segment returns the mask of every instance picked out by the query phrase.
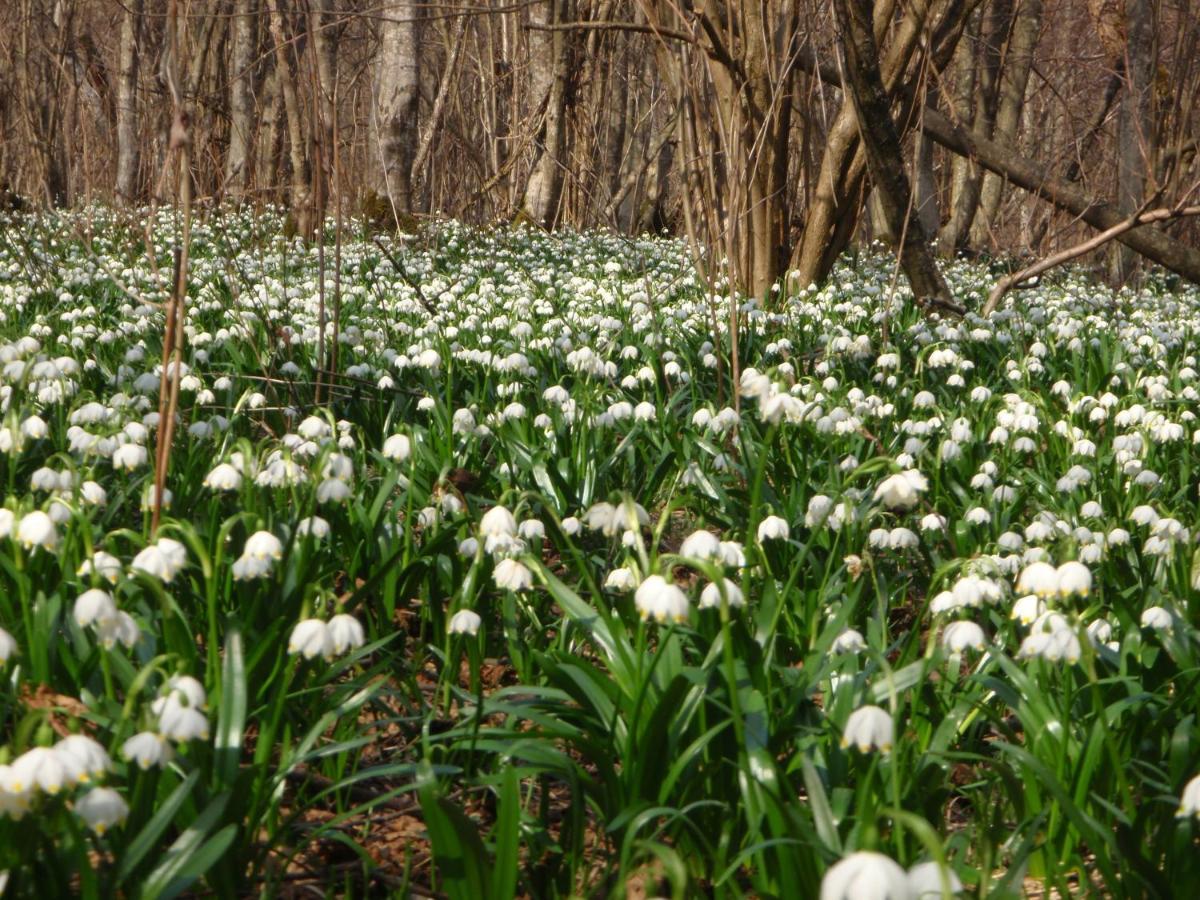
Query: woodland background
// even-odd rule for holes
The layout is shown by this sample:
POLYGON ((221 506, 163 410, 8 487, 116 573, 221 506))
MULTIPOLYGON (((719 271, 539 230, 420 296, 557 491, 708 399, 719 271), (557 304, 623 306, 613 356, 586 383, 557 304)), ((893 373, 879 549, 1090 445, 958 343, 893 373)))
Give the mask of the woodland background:
POLYGON ((882 238, 896 245, 918 298, 944 292, 924 250, 1043 257, 1111 228, 1122 245, 1101 256, 1107 277, 1118 283, 1135 275, 1144 256, 1200 282, 1195 212, 1200 85, 1200 9, 1194 0, 565 0, 430 2, 359 0, 10 0, 0 5, 0 184, 6 205, 77 205, 100 201, 136 208, 177 197, 182 163, 195 204, 285 204, 297 231, 311 237, 314 223, 338 212, 404 228, 420 217, 452 217, 483 225, 523 219, 541 225, 685 234, 713 274, 760 296, 787 270, 801 285, 826 279, 837 256, 856 240, 882 238))

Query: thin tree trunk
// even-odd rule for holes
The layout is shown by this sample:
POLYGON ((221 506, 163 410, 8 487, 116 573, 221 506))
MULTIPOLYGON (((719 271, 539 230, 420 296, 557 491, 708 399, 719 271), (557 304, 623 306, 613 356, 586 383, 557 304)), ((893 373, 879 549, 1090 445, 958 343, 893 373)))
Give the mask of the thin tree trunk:
MULTIPOLYGON (((959 128, 939 113, 927 110, 924 121, 924 131, 937 142, 953 152, 970 156, 985 168, 1002 176, 1008 181, 1036 195, 1100 230, 1112 229, 1125 219, 1114 204, 1091 196, 1074 185, 1047 177, 1043 164, 1025 158, 1011 148, 959 128)), ((1200 251, 1152 226, 1146 225, 1121 234, 1114 238, 1138 253, 1191 281, 1200 285, 1200 251)))
POLYGON ((545 0, 530 7, 529 49, 531 76, 530 93, 539 111, 540 123, 536 145, 535 161, 524 191, 522 206, 524 216, 539 225, 552 226, 557 216, 563 186, 565 134, 567 95, 567 32, 560 30, 548 30, 543 26, 560 24, 571 19, 572 0, 545 0))
POLYGON ((380 22, 380 43, 375 91, 375 108, 372 120, 376 138, 376 193, 387 198, 396 224, 413 209, 412 166, 419 139, 418 115, 420 74, 417 15, 419 4, 413 0, 403 0, 388 7, 388 18, 380 22))
MULTIPOLYGON (((1144 199, 1147 174, 1154 171, 1154 129, 1151 109, 1154 77, 1157 67, 1155 58, 1152 20, 1153 12, 1149 0, 1125 0, 1125 22, 1127 37, 1125 61, 1126 88, 1118 114, 1116 197, 1118 212, 1128 215, 1140 208, 1144 199)), ((1137 263, 1136 257, 1128 247, 1118 246, 1110 256, 1110 279, 1115 284, 1123 284, 1135 274, 1137 263)))
POLYGON ((269 15, 269 25, 273 40, 278 87, 282 94, 287 120, 287 130, 290 166, 290 204, 297 232, 307 238, 311 235, 312 214, 310 192, 310 178, 305 134, 296 87, 296 72, 293 63, 293 48, 289 41, 281 8, 282 0, 267 0, 269 15))
MULTIPOLYGON (((973 205, 972 194, 980 176, 973 161, 966 157, 954 156, 951 165, 951 180, 949 190, 949 214, 939 233, 938 243, 943 255, 952 256, 963 246, 970 225, 973 205)), ((963 40, 956 51, 954 97, 951 113, 956 121, 969 123, 971 119, 977 79, 976 53, 981 29, 982 13, 976 13, 969 18, 963 40)))
MULTIPOLYGON (((1042 0, 1020 0, 1015 16, 1000 78, 999 94, 992 138, 1002 144, 1016 145, 1026 90, 1041 26, 1042 0)), ((974 246, 982 246, 990 240, 991 231, 1001 199, 1002 179, 994 173, 986 173, 980 191, 979 204, 971 227, 970 240, 974 246)))
POLYGON ((902 148, 880 72, 872 25, 872 0, 835 0, 834 8, 841 31, 848 92, 855 107, 870 174, 877 191, 889 228, 897 237, 900 262, 917 301, 951 309, 957 306, 930 252, 927 235, 918 218, 908 216, 911 201, 910 186, 904 170, 902 148))
POLYGON ((253 167, 254 131, 254 60, 256 48, 256 17, 252 10, 253 0, 235 0, 232 44, 230 60, 230 92, 229 99, 230 121, 229 143, 225 163, 224 181, 226 194, 235 198, 243 197, 253 167))
POLYGON ((119 53, 116 117, 117 155, 115 192, 118 202, 130 204, 136 202, 138 165, 137 114, 137 92, 139 72, 139 50, 138 43, 140 22, 143 11, 143 0, 128 0, 122 19, 119 53))
POLYGON ((264 197, 269 196, 273 199, 278 197, 281 176, 280 149, 281 129, 284 116, 282 95, 279 88, 279 79, 275 66, 271 65, 264 80, 258 112, 260 119, 257 131, 257 138, 253 162, 255 172, 254 187, 257 194, 264 197))

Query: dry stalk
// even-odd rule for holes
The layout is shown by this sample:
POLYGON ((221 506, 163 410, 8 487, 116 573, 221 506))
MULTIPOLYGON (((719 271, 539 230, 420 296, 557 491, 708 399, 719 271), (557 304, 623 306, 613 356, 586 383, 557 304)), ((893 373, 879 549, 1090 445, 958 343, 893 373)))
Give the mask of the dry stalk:
POLYGON ((182 215, 181 231, 174 255, 174 274, 172 294, 168 304, 163 339, 163 364, 160 383, 155 475, 155 491, 152 508, 151 535, 155 535, 160 521, 179 397, 185 336, 184 321, 192 206, 190 117, 184 108, 177 81, 178 24, 176 3, 172 0, 168 8, 169 39, 162 65, 162 69, 171 97, 173 107, 168 152, 175 151, 178 162, 177 216, 182 215))

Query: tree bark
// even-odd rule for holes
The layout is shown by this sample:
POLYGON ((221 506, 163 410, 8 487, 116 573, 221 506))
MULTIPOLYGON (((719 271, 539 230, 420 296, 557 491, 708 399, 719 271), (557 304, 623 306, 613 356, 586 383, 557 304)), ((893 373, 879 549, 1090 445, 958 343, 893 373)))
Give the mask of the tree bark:
MULTIPOLYGON (((949 214, 939 233, 938 243, 942 254, 951 257, 964 245, 975 203, 973 194, 981 176, 972 160, 963 156, 955 156, 952 161, 948 208, 949 214)), ((955 72, 954 92, 951 113, 957 122, 971 122, 977 79, 976 46, 980 37, 982 14, 971 15, 967 23, 963 40, 956 51, 954 64, 955 72)))
MULTIPOLYGON (((1094 228, 1106 230, 1116 227, 1125 219, 1114 204, 1091 196, 1076 186, 1046 176, 1044 165, 1025 158, 1011 148, 980 136, 974 135, 955 125, 942 114, 927 109, 924 121, 924 131, 938 143, 956 153, 969 156, 985 168, 1079 218, 1094 228)), ((1200 251, 1149 225, 1145 225, 1119 235, 1114 238, 1149 259, 1200 285, 1200 251)))
POLYGON ((544 27, 560 24, 571 19, 571 0, 544 0, 530 8, 531 29, 529 35, 531 80, 530 93, 539 111, 540 124, 537 130, 535 160, 525 188, 522 203, 523 215, 537 224, 549 227, 554 224, 562 192, 568 78, 566 69, 568 32, 561 30, 548 30, 544 27))
MULTIPOLYGON (((1137 210, 1144 200, 1147 174, 1154 172, 1154 129, 1151 108, 1154 76, 1157 68, 1154 52, 1152 20, 1153 12, 1149 0, 1125 0, 1125 28, 1127 37, 1125 57, 1125 90, 1118 114, 1116 199, 1118 212, 1128 215, 1137 210)), ((1135 274, 1137 261, 1129 247, 1116 247, 1110 258, 1110 280, 1115 284, 1123 284, 1135 274)))
POLYGON ((312 217, 309 164, 301 111, 296 89, 296 74, 293 58, 292 46, 287 37, 281 6, 281 0, 267 0, 270 28, 273 40, 278 88, 282 94, 287 120, 287 130, 290 166, 290 204, 297 231, 306 238, 311 236, 312 217))
POLYGON ((403 0, 388 8, 388 17, 380 22, 380 40, 373 121, 376 137, 377 193, 388 198, 398 228, 402 217, 413 210, 412 165, 419 141, 418 116, 420 75, 417 14, 419 4, 413 0, 403 0))
POLYGON ((254 127, 255 116, 254 101, 254 62, 257 36, 256 31, 257 19, 252 10, 253 0, 234 0, 233 35, 230 60, 229 102, 230 118, 229 142, 224 171, 225 192, 231 197, 240 198, 244 195, 253 167, 254 127))
POLYGON ((869 171, 890 229, 897 237, 900 262, 917 301, 952 309, 957 307, 931 255, 927 235, 918 218, 909 216, 911 200, 910 186, 904 170, 902 148, 878 65, 878 53, 873 33, 873 0, 835 0, 834 9, 842 34, 846 87, 855 108, 869 171))
POLYGON ((137 92, 139 72, 139 29, 143 8, 143 0, 128 0, 122 19, 119 53, 116 117, 117 156, 115 190, 117 202, 131 204, 137 199, 138 150, 137 131, 137 92))
MULTIPOLYGON (((1042 0, 1021 0, 1017 9, 999 79, 999 96, 991 138, 1001 143, 1015 145, 1027 86, 1041 25, 1042 0)), ((1001 199, 1002 179, 993 172, 984 176, 980 192, 978 208, 971 226, 970 241, 975 246, 981 246, 990 240, 992 228, 1001 199)))

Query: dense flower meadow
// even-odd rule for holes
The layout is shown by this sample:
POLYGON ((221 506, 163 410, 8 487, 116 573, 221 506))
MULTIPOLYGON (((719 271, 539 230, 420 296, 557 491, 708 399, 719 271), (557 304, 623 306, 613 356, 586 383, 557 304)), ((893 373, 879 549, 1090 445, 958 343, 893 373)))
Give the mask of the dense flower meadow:
MULTIPOLYGON (((741 303, 736 369, 729 355, 728 298, 712 298, 677 242, 440 226, 387 244, 348 229, 337 252, 288 240, 273 216, 213 215, 193 227, 184 365, 164 378, 162 344, 176 222, 161 211, 144 230, 97 209, 0 220, 0 662, 0 863, 9 896, 278 895, 301 883, 341 895, 438 892, 455 898, 637 895, 914 900, 947 896, 1172 896, 1200 875, 1200 557, 1197 553, 1200 293, 1158 283, 1116 295, 1072 274, 1017 292, 994 318, 939 319, 913 308, 886 258, 849 261, 822 290, 783 284, 770 301, 741 303), (157 531, 151 532, 161 389, 178 375, 179 404, 157 531)), ((996 273, 963 262, 947 272, 958 296, 978 307, 996 273)))

